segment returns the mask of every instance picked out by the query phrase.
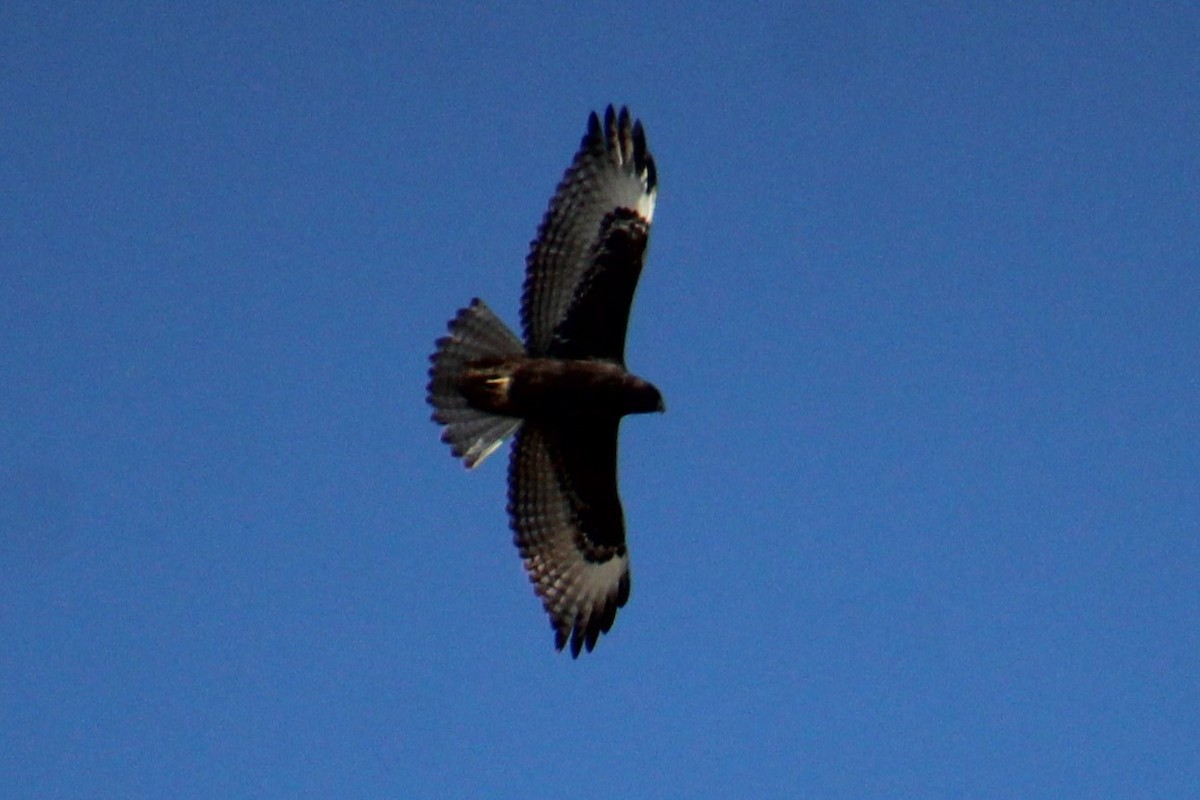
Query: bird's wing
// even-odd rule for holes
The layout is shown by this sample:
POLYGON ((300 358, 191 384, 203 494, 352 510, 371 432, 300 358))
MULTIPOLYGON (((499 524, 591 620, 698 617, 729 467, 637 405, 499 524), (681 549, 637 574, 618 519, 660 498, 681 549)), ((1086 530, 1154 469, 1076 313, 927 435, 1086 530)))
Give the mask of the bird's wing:
POLYGON ((600 634, 611 629, 617 610, 627 602, 630 589, 629 555, 626 548, 623 513, 617 491, 617 421, 567 428, 529 421, 519 430, 512 452, 509 475, 509 509, 514 536, 528 574, 547 611, 556 634, 556 647, 561 650, 569 640, 572 655, 577 657, 583 647, 591 652, 600 634))
POLYGON ((627 107, 617 112, 609 105, 602 124, 595 112, 589 116, 587 132, 570 167, 566 170, 529 250, 522 302, 522 324, 529 354, 566 358, 601 358, 622 362, 629 310, 642 266, 657 193, 657 173, 640 121, 632 121, 627 107))

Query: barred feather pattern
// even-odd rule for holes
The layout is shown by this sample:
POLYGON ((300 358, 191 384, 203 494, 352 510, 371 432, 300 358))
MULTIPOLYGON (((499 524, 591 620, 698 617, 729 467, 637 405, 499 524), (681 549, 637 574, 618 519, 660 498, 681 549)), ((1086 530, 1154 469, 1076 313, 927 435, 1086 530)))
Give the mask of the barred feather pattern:
POLYGON ((600 635, 611 630, 618 609, 626 605, 631 587, 628 550, 625 543, 623 514, 615 488, 616 423, 584 432, 528 423, 518 433, 511 455, 509 509, 514 538, 529 577, 551 619, 557 650, 569 644, 572 657, 593 649, 600 635), (575 466, 585 463, 595 465, 580 471, 575 466))
MULTIPOLYGON (((654 160, 648 150, 641 121, 633 121, 627 108, 622 108, 618 114, 610 104, 602 121, 592 112, 580 148, 560 182, 530 248, 523 291, 521 318, 526 345, 530 355, 549 355, 555 330, 567 316, 583 275, 593 266, 596 255, 604 246, 606 219, 623 208, 643 220, 647 233, 654 213, 658 180, 654 160)), ((633 271, 634 284, 640 271, 642 252, 633 271)))
POLYGON ((522 356, 525 350, 520 341, 481 299, 475 297, 468 306, 460 310, 448 324, 449 334, 438 339, 429 372, 430 381, 427 387, 427 401, 434 407, 433 420, 444 426, 442 441, 450 445, 452 453, 463 461, 468 468, 474 468, 501 446, 504 440, 515 432, 521 423, 519 419, 496 415, 471 407, 458 389, 460 377, 473 361, 486 358, 522 356))

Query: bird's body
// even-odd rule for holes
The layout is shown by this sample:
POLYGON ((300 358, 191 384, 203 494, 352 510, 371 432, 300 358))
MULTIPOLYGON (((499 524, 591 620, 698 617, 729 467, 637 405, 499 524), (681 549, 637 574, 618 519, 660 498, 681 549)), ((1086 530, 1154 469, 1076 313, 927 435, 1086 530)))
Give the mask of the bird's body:
POLYGON ((565 425, 586 424, 594 420, 662 410, 660 394, 652 384, 630 373, 622 366, 608 362, 524 357, 490 360, 484 359, 472 365, 462 376, 459 389, 472 408, 498 415, 565 425))
POLYGON ((630 307, 642 266, 657 192, 657 173, 640 122, 633 122, 625 108, 618 115, 610 105, 602 122, 592 113, 578 153, 562 179, 529 252, 522 302, 523 343, 478 298, 457 313, 432 357, 427 401, 435 408, 433 419, 445 427, 442 438, 469 468, 478 465, 511 435, 516 435, 509 470, 509 510, 515 543, 555 630, 559 650, 569 642, 574 657, 584 648, 590 651, 629 597, 630 581, 623 512, 617 490, 617 432, 622 416, 664 410, 661 395, 652 384, 626 371, 624 345, 630 307))

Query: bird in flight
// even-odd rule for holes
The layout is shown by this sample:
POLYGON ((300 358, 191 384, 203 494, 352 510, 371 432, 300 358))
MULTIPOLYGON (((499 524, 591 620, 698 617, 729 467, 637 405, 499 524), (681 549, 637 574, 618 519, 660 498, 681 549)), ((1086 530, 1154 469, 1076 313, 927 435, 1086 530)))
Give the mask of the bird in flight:
POLYGON ((593 111, 579 149, 558 186, 528 253, 521 305, 523 343, 478 297, 456 313, 431 358, 427 399, 434 409, 433 420, 444 427, 441 438, 469 469, 477 466, 510 436, 515 436, 508 471, 508 511, 515 542, 527 573, 550 618, 558 651, 569 643, 572 657, 593 649, 601 633, 607 633, 630 595, 630 573, 623 512, 617 489, 618 426, 624 415, 664 411, 658 388, 627 371, 624 361, 625 339, 632 300, 643 265, 657 192, 657 174, 641 122, 609 105, 602 119, 593 111))

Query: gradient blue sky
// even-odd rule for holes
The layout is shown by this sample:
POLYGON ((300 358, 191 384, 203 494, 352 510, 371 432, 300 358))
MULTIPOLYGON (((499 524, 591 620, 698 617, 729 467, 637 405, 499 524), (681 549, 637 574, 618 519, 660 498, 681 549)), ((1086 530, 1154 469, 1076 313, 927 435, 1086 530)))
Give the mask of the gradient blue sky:
POLYGON ((486 9, 345 5, 6 3, 0 13, 0 789, 4 798, 763 797, 1197 797, 1200 783, 1200 15, 1193 4, 936 4, 694 4, 687 13, 650 4, 530 4, 486 9), (520 568, 504 515, 504 457, 468 474, 449 457, 423 402, 427 353, 455 309, 477 294, 514 324, 526 246, 593 108, 627 102, 644 122, 662 175, 656 225, 630 328, 629 365, 664 389, 669 413, 624 424, 621 477, 633 555, 633 598, 596 652, 575 662, 553 651, 551 630, 520 568))

